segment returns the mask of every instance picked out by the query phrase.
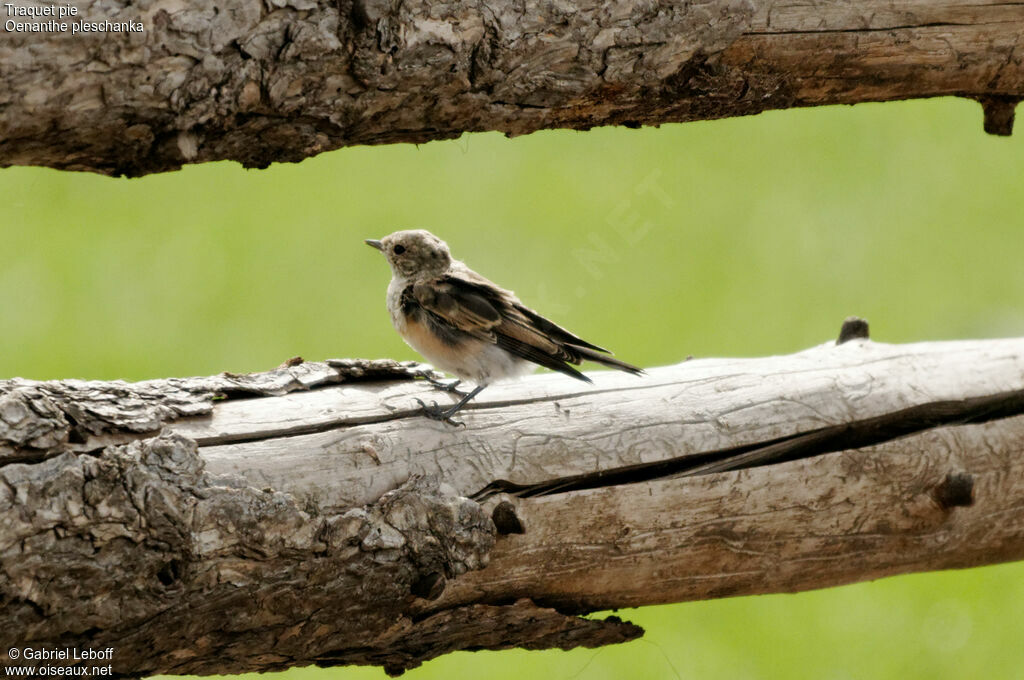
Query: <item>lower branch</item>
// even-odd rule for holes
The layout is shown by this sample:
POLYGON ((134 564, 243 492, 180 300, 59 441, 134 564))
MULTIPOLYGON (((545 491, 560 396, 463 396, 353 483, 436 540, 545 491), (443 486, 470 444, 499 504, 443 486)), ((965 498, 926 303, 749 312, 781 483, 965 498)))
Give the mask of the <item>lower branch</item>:
POLYGON ((464 429, 422 418, 413 399, 455 399, 429 383, 437 376, 420 366, 384 361, 291 362, 269 373, 127 383, 0 381, 0 648, 113 648, 112 673, 117 676, 239 673, 307 665, 374 664, 396 673, 453 650, 595 646, 634 639, 643 631, 616 618, 588 619, 578 615, 608 609, 744 594, 803 590, 910 572, 1024 559, 1024 339, 885 345, 866 339, 866 328, 848 326, 838 343, 779 358, 695 360, 650 371, 647 378, 592 372, 593 386, 551 374, 489 389, 466 408, 464 429))

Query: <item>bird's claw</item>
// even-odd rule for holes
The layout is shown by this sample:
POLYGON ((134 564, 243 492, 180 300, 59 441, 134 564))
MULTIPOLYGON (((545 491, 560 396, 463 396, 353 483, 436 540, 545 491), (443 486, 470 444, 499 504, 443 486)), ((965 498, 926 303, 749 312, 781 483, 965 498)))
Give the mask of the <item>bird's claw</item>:
POLYGON ((435 400, 430 407, 421 399, 415 397, 415 401, 419 403, 425 416, 431 419, 447 423, 457 427, 464 426, 464 422, 455 420, 451 417, 454 413, 456 409, 453 408, 445 409, 439 406, 435 400))

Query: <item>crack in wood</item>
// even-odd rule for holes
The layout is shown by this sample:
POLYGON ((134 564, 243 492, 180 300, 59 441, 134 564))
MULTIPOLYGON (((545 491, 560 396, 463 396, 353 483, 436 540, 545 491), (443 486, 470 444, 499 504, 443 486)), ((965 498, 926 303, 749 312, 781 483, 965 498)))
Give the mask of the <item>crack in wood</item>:
POLYGON ((495 480, 469 497, 481 501, 502 493, 524 498, 635 483, 680 476, 696 476, 773 464, 875 445, 943 426, 983 423, 1024 414, 1024 389, 966 399, 930 402, 874 417, 796 434, 770 441, 653 462, 608 469, 592 473, 568 476, 530 484, 519 484, 506 480, 495 480))
MULTIPOLYGON (((396 409, 392 413, 367 416, 347 416, 315 423, 265 430, 255 433, 222 434, 192 437, 200 447, 259 442, 329 432, 356 426, 388 422, 415 417, 422 417, 423 413, 422 407, 417 406, 409 409, 396 409)), ((619 387, 604 389, 589 389, 517 399, 494 400, 468 404, 463 410, 467 411, 478 411, 490 409, 498 409, 521 405, 547 403, 587 396, 643 390, 664 386, 671 383, 646 383, 633 387, 619 387)), ((436 386, 441 384, 424 378, 436 386)))
MULTIPOLYGON (((886 32, 900 30, 913 30, 925 28, 946 27, 977 26, 978 24, 968 24, 952 22, 932 22, 927 23, 887 26, 878 28, 858 27, 827 29, 804 29, 769 31, 746 31, 744 35, 771 36, 847 34, 872 33, 886 32)), ((991 22, 995 23, 1005 23, 1003 22, 991 22)))

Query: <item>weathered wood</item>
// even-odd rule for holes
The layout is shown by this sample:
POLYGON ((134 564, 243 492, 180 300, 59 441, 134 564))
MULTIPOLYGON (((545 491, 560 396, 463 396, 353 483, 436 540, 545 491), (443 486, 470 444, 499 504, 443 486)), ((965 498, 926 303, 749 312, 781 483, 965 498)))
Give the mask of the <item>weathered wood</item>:
POLYGON ((0 650, 27 644, 114 648, 114 675, 242 672, 310 664, 379 664, 394 673, 451 650, 591 646, 632 639, 643 631, 618 619, 590 620, 575 615, 596 610, 742 594, 802 590, 908 572, 1024 559, 1024 339, 886 345, 873 342, 851 324, 841 344, 830 343, 787 357, 691 360, 638 378, 614 372, 591 373, 593 386, 548 374, 489 389, 466 409, 464 429, 419 417, 413 398, 455 399, 424 381, 436 377, 421 367, 384 361, 291 362, 269 373, 135 383, 1 381, 0 388, 0 650))
POLYGON ((796 592, 911 572, 967 567, 1024 559, 1024 416, 996 423, 943 428, 874 446, 758 468, 618 486, 514 500, 515 511, 525 533, 501 538, 494 548, 489 569, 455 580, 438 601, 418 603, 417 613, 444 611, 462 604, 529 596, 560 611, 578 612, 761 593, 796 592), (961 504, 943 504, 949 475, 965 475, 970 492, 961 504))
MULTIPOLYGON (((297 160, 342 146, 449 139, 468 131, 498 130, 514 136, 548 128, 586 129, 600 125, 635 126, 753 114, 767 109, 954 95, 982 100, 987 131, 1008 135, 1015 103, 1024 97, 1024 57, 1018 48, 1024 29, 1024 4, 997 0, 867 0, 855 3, 809 3, 780 0, 719 0, 649 3, 638 0, 546 2, 403 2, 295 0, 197 0, 181 3, 76 0, 80 21, 141 21, 143 33, 0 32, 0 165, 37 165, 114 174, 140 175, 179 168, 182 164, 231 159, 252 167, 297 160)), ((37 6, 37 0, 20 0, 20 6, 37 6)))

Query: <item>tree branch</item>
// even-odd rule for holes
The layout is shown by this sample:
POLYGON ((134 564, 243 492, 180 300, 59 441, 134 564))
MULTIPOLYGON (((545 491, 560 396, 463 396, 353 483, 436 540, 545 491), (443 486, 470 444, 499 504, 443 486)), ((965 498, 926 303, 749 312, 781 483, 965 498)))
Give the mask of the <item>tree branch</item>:
POLYGON ((384 361, 289 362, 271 373, 148 381, 143 383, 9 380, 0 385, 0 647, 114 648, 114 676, 278 670, 297 665, 378 664, 395 673, 452 650, 594 646, 633 639, 643 631, 616 618, 586 619, 577 615, 600 610, 743 594, 805 590, 907 572, 986 564, 1024 558, 1024 339, 885 345, 868 340, 865 325, 850 321, 837 342, 781 358, 696 360, 650 371, 646 379, 602 371, 586 386, 552 373, 489 389, 466 408, 464 429, 420 417, 414 397, 454 398, 426 382, 437 377, 420 366, 384 361))
POLYGON ((232 159, 252 167, 297 160, 342 146, 450 139, 468 131, 497 130, 513 136, 551 128, 587 129, 601 125, 636 126, 754 114, 767 109, 954 95, 976 98, 985 106, 985 130, 1009 135, 1015 103, 1024 97, 1024 59, 1018 49, 1024 29, 1024 4, 995 1, 868 0, 856 3, 786 3, 775 0, 714 0, 702 3, 587 2, 537 3, 344 0, 335 3, 316 0, 195 0, 182 7, 116 1, 82 4, 81 21, 141 22, 143 33, 5 32, 0 51, 0 165, 36 165, 132 176, 175 169, 183 164, 232 159))

